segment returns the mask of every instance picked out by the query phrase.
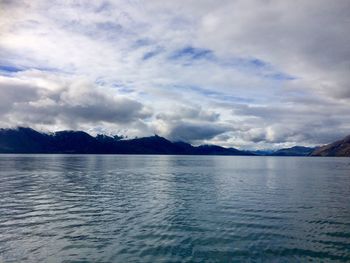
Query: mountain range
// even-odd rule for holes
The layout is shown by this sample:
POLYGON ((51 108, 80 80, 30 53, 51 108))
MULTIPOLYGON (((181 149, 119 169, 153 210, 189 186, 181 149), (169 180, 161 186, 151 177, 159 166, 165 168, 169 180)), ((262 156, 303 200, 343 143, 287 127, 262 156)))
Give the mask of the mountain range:
POLYGON ((157 135, 142 138, 126 139, 120 136, 109 136, 100 134, 94 137, 83 131, 60 131, 48 134, 36 131, 30 128, 23 127, 19 127, 14 129, 0 129, 0 153, 51 153, 74 154, 157 154, 180 155, 248 155, 271 156, 350 156, 350 136, 338 141, 324 146, 312 148, 313 147, 296 146, 289 148, 285 148, 274 151, 268 150, 249 151, 239 150, 235 148, 227 148, 215 145, 206 145, 194 146, 185 142, 172 142, 164 138, 157 135))
POLYGON ((338 157, 350 157, 350 135, 342 139, 324 146, 318 147, 311 153, 311 156, 319 156, 338 157))
POLYGON ((293 146, 295 147, 287 148, 280 149, 276 151, 275 151, 268 155, 275 156, 309 156, 315 149, 315 147, 293 146))
POLYGON ((172 142, 162 137, 156 135, 148 137, 131 139, 126 140, 121 137, 117 136, 98 135, 94 137, 82 131, 61 131, 50 134, 42 133, 29 128, 20 127, 15 129, 0 129, 0 153, 57 153, 92 154, 160 154, 203 155, 255 155, 254 153, 246 151, 241 151, 234 148, 226 148, 214 145, 206 145, 196 146, 183 142, 172 142))

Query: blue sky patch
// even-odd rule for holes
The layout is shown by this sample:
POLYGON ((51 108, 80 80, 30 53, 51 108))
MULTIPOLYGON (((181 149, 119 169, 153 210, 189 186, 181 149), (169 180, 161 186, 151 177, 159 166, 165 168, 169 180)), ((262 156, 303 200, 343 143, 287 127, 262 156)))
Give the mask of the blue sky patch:
POLYGON ((276 72, 278 73, 269 74, 265 75, 265 77, 270 78, 276 80, 294 80, 297 78, 287 74, 285 74, 281 72, 276 72))
POLYGON ((175 51, 169 58, 172 60, 180 59, 185 58, 194 60, 203 59, 213 59, 214 57, 213 51, 209 49, 196 48, 189 46, 175 51))
POLYGON ((144 38, 140 39, 139 39, 134 42, 132 46, 136 48, 141 47, 142 47, 146 46, 151 45, 152 42, 148 39, 144 38))
POLYGON ((250 99, 232 95, 221 92, 214 91, 209 89, 196 86, 176 86, 176 88, 183 89, 191 90, 192 91, 205 96, 207 97, 211 97, 211 98, 223 101, 237 102, 244 103, 250 103, 255 101, 254 99, 250 99))
POLYGON ((143 60, 147 60, 152 58, 156 56, 162 52, 163 50, 163 48, 159 48, 161 47, 157 48, 151 51, 145 53, 142 58, 143 60))
POLYGON ((23 71, 23 69, 18 67, 5 65, 0 65, 0 71, 6 72, 9 73, 14 73, 18 72, 23 71))
POLYGON ((262 68, 267 66, 269 65, 265 62, 259 59, 251 59, 253 60, 248 60, 249 63, 254 66, 258 68, 262 68))

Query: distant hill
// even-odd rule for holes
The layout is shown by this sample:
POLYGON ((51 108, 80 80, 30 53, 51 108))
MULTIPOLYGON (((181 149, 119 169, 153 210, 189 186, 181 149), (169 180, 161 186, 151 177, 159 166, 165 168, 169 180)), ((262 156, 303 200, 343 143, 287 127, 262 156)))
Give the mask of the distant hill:
POLYGON ((252 150, 254 151, 250 151, 253 153, 260 156, 271 156, 273 152, 274 153, 276 151, 272 150, 252 150))
POLYGON ((184 142, 172 142, 162 137, 155 135, 155 136, 125 140, 118 136, 111 137, 104 135, 98 135, 94 137, 82 131, 62 131, 49 134, 39 132, 29 128, 20 127, 15 129, 0 129, 0 153, 61 153, 84 154, 174 154, 197 155, 256 155, 250 152, 238 150, 234 148, 228 148, 212 145, 204 145, 196 147, 184 142))
POLYGON ((315 149, 315 148, 300 146, 293 146, 295 147, 288 148, 284 148, 276 151, 270 154, 270 155, 275 156, 307 156, 311 154, 315 149))
POLYGON ((327 145, 316 148, 311 154, 311 156, 327 156, 346 157, 350 157, 350 135, 343 139, 327 145))

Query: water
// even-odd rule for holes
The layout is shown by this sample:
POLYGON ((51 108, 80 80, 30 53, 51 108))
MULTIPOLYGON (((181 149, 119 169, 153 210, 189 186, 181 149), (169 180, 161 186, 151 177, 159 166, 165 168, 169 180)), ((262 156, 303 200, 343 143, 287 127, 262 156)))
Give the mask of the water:
POLYGON ((73 155, 0 155, 0 262, 245 262, 329 262, 350 262, 350 158, 227 157, 221 156, 115 156, 73 155))

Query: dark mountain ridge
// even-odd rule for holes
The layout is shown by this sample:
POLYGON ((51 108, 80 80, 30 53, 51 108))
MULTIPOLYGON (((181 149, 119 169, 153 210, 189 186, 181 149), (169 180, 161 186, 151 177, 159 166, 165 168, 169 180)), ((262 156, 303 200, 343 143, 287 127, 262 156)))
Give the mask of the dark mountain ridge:
POLYGON ((293 147, 280 149, 270 154, 270 155, 275 156, 308 156, 316 149, 313 147, 295 146, 293 147))
POLYGON ((157 135, 142 138, 128 139, 118 136, 109 136, 100 134, 94 137, 83 131, 61 131, 49 134, 36 131, 30 128, 19 127, 15 129, 0 129, 0 153, 56 153, 89 154, 142 154, 209 155, 252 155, 275 156, 346 156, 350 157, 350 135, 343 139, 324 146, 312 148, 313 147, 296 146, 275 151, 245 151, 232 148, 227 148, 215 145, 208 145, 192 146, 191 144, 183 142, 172 142, 164 138, 157 135))
POLYGON ((111 137, 104 135, 98 135, 94 137, 82 131, 61 131, 50 134, 42 133, 29 128, 20 127, 15 129, 0 129, 0 153, 61 153, 84 154, 171 154, 194 155, 256 155, 250 152, 238 150, 234 148, 225 148, 220 146, 210 145, 202 145, 197 147, 187 143, 181 142, 172 142, 162 137, 156 135, 148 137, 125 140, 118 136, 111 137))
POLYGON ((348 136, 335 142, 316 148, 311 154, 311 156, 318 156, 337 157, 350 157, 350 135, 348 136))

